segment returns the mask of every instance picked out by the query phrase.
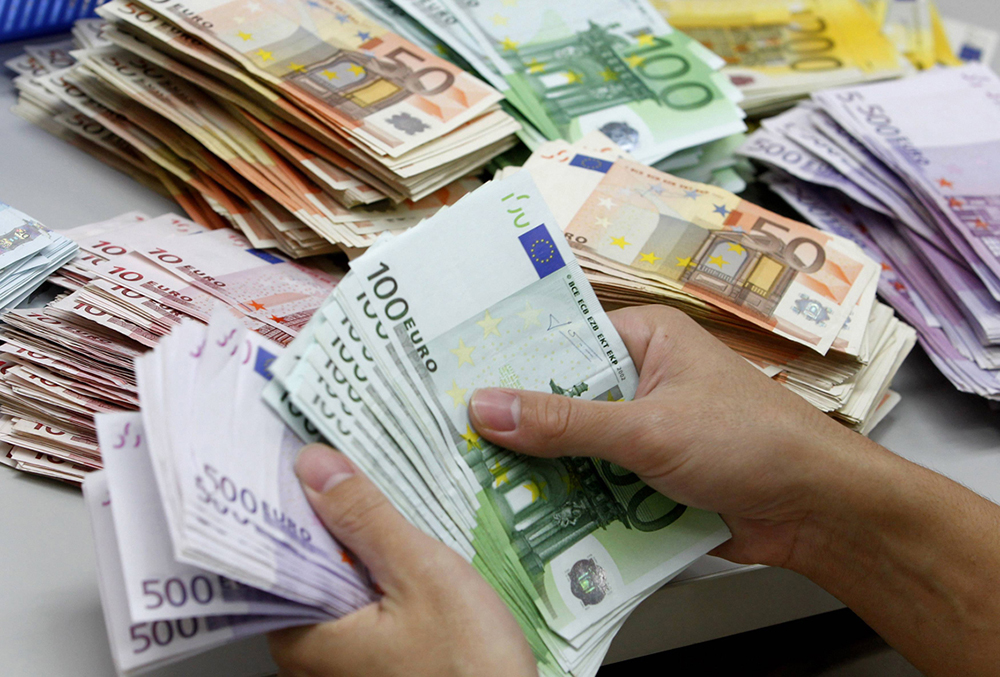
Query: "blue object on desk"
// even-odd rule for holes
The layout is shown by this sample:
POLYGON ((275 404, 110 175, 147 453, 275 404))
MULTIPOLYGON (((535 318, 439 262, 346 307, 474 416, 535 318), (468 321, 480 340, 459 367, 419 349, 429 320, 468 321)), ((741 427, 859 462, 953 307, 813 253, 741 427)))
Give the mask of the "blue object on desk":
POLYGON ((104 0, 0 0, 0 42, 10 41, 35 36, 68 31, 77 19, 95 17, 95 9, 104 0))

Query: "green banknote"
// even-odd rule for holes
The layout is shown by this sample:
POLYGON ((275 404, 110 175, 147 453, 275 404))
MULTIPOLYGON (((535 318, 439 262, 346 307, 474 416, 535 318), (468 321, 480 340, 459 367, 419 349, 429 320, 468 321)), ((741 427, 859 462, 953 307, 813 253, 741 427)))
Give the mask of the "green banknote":
MULTIPOLYGON (((735 103, 742 97, 728 79, 716 72, 724 62, 697 42, 672 29, 645 3, 626 0, 607 2, 568 0, 540 3, 523 0, 438 0, 458 21, 490 64, 509 83, 508 98, 547 138, 575 140, 598 129, 643 162, 655 162, 679 150, 744 131, 743 114, 735 103)), ((468 46, 468 40, 458 37, 459 27, 451 32, 452 43, 468 46)))

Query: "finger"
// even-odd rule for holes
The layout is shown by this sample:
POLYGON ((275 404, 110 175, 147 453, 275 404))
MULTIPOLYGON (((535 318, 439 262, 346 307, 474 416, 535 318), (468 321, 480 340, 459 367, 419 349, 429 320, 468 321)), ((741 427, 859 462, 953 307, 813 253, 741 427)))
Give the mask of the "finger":
POLYGON ((382 492, 343 455, 329 447, 312 443, 301 450, 296 461, 296 473, 302 482, 311 505, 332 535, 355 554, 367 567, 381 587, 388 593, 399 591, 407 582, 414 563, 423 561, 434 555, 436 549, 446 547, 429 538, 406 520, 388 501, 382 492))
POLYGON ((478 433, 490 441, 509 449, 530 455, 548 457, 571 456, 594 456, 618 463, 628 460, 637 443, 641 445, 646 425, 646 407, 637 402, 600 402, 522 390, 500 389, 481 389, 474 392, 470 404, 470 419, 478 433))

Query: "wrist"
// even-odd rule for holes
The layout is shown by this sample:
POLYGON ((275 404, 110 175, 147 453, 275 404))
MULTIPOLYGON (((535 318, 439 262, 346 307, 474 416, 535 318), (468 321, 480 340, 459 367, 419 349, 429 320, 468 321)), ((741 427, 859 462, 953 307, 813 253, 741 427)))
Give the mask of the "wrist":
POLYGON ((995 640, 996 623, 1000 620, 1000 599, 993 594, 1000 570, 1000 508, 939 474, 905 460, 859 435, 852 445, 828 450, 832 455, 815 480, 811 509, 800 525, 786 567, 804 575, 846 604, 926 675, 993 674, 1000 650, 995 640), (964 647, 956 652, 941 652, 941 646, 964 647))
POLYGON ((878 542, 887 530, 893 531, 912 514, 914 471, 923 470, 856 433, 843 428, 837 434, 824 439, 823 444, 810 450, 812 464, 804 492, 807 497, 802 519, 786 567, 806 576, 835 594, 837 589, 850 586, 871 567, 880 547, 878 542))

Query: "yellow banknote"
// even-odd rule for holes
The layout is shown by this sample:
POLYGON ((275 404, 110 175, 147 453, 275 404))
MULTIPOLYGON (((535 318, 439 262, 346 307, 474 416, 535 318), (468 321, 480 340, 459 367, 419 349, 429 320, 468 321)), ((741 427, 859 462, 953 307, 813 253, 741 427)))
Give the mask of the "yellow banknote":
POLYGON ((747 91, 834 85, 886 76, 898 72, 901 62, 897 49, 882 33, 871 13, 857 0, 716 0, 712 3, 693 0, 651 0, 653 4, 673 26, 687 33, 726 60, 726 71, 736 85, 747 91))

